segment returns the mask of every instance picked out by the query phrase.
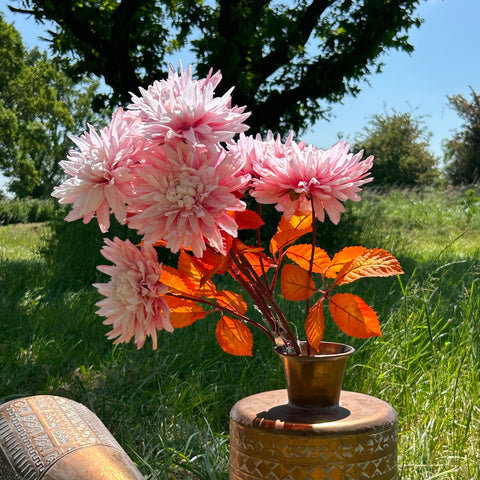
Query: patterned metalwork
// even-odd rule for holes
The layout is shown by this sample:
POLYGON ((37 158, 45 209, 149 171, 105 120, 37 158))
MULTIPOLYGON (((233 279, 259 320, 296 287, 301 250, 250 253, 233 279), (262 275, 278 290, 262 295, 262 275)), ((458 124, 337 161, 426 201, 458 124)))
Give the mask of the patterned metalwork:
POLYGON ((0 480, 50 480, 77 479, 142 480, 142 476, 128 456, 97 416, 83 405, 65 398, 45 395, 23 398, 0 405, 0 480))
POLYGON ((230 420, 230 480, 368 480, 395 480, 397 476, 397 417, 393 408, 381 400, 365 395, 342 391, 339 408, 321 412, 306 411, 306 421, 299 410, 287 405, 287 394, 284 389, 252 396, 238 402, 232 410, 230 420))

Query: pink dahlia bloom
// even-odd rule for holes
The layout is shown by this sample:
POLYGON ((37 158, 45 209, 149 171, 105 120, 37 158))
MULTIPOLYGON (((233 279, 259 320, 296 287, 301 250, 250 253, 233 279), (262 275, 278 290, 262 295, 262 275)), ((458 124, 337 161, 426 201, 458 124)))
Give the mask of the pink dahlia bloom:
POLYGON ((206 78, 199 80, 193 80, 191 66, 185 71, 181 65, 180 76, 171 64, 167 80, 156 81, 146 90, 141 88, 139 97, 132 95, 132 104, 128 109, 138 114, 142 122, 141 130, 147 137, 162 141, 168 141, 173 138, 186 139, 191 142, 206 145, 217 142, 226 142, 232 139, 234 135, 247 130, 248 126, 243 123, 251 113, 244 113, 245 107, 231 107, 231 89, 221 97, 214 97, 214 90, 221 79, 220 71, 212 75, 212 70, 206 78))
MULTIPOLYGON (((268 131, 267 135, 264 141, 259 133, 254 137, 252 136, 247 136, 243 133, 240 134, 238 140, 228 144, 228 150, 233 153, 236 157, 240 158, 245 162, 244 171, 249 174, 254 175, 256 166, 262 166, 266 157, 271 156, 278 158, 285 158, 292 150, 292 145, 294 132, 290 131, 285 143, 282 142, 279 134, 275 139, 273 132, 268 131)), ((305 147, 305 141, 296 145, 302 151, 305 147)))
POLYGON ((113 116, 110 124, 98 133, 92 125, 81 137, 71 136, 73 142, 78 146, 79 150, 70 150, 68 160, 60 162, 61 166, 70 177, 59 186, 54 188, 53 196, 59 199, 61 204, 73 204, 73 207, 65 219, 70 222, 82 218, 86 224, 96 215, 101 231, 105 233, 110 225, 110 209, 120 223, 125 223, 126 217, 125 197, 130 193, 130 184, 133 178, 129 167, 133 162, 132 158, 137 150, 136 144, 131 135, 132 124, 136 120, 120 108, 113 116))
POLYGON ((153 349, 157 349, 157 332, 163 329, 172 332, 173 328, 169 320, 170 312, 168 305, 162 296, 168 292, 168 287, 159 282, 161 268, 155 250, 152 246, 143 244, 141 250, 129 241, 123 241, 116 238, 112 241, 107 238, 101 252, 105 258, 115 264, 98 266, 98 270, 112 277, 108 283, 98 283, 94 285, 105 298, 96 304, 99 308, 98 314, 105 317, 104 324, 114 326, 107 335, 109 339, 117 338, 113 343, 129 342, 134 336, 137 348, 142 348, 147 336, 152 337, 153 349))
POLYGON ((206 242, 222 252, 223 248, 222 231, 233 236, 237 236, 237 224, 227 211, 245 210, 245 203, 239 199, 237 193, 245 189, 250 179, 249 175, 238 175, 243 165, 222 149, 213 150, 179 141, 175 143, 156 147, 151 153, 149 160, 135 169, 137 180, 135 184, 136 196, 130 208, 138 213, 129 218, 129 227, 137 229, 149 244, 163 239, 174 253, 181 248, 191 248, 196 256, 201 256, 206 247, 206 242))
POLYGON ((332 222, 337 224, 344 209, 342 202, 348 200, 359 201, 360 186, 372 180, 369 176, 373 161, 372 156, 362 160, 363 151, 356 154, 349 153, 350 145, 346 142, 338 142, 327 150, 322 150, 312 146, 302 147, 291 141, 291 148, 284 150, 285 156, 279 156, 268 152, 262 162, 255 162, 254 167, 256 177, 252 181, 252 189, 251 194, 259 203, 270 204, 276 204, 276 209, 283 212, 288 220, 297 210, 304 214, 312 212, 312 200, 316 216, 320 221, 324 221, 326 212, 332 222))

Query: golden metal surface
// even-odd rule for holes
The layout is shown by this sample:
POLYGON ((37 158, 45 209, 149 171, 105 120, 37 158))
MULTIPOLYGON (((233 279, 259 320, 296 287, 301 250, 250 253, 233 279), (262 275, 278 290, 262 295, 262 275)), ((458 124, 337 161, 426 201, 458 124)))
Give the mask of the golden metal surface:
MULTIPOLYGON (((282 353, 280 349, 276 350, 281 359, 286 378, 289 401, 291 405, 305 408, 326 407, 338 406, 345 367, 348 358, 354 351, 353 347, 347 345, 331 342, 321 342, 319 350, 301 355, 282 353)), ((301 349, 305 349, 307 342, 300 342, 301 349)))
POLYGON ((261 480, 393 480, 397 479, 397 416, 395 410, 387 403, 374 397, 357 393, 342 391, 338 406, 322 409, 300 409, 289 404, 287 390, 277 390, 251 396, 237 402, 230 413, 230 480, 261 480))
POLYGON ((98 417, 84 406, 66 398, 45 395, 29 397, 15 400, 0 405, 0 480, 143 480, 142 476, 131 460, 98 417))

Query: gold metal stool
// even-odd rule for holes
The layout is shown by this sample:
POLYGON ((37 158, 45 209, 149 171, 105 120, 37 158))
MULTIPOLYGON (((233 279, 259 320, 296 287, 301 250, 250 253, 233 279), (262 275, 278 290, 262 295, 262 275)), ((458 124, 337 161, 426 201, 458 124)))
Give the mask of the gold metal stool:
POLYGON ((46 395, 18 399, 0 405, 0 480, 143 480, 144 478, 128 456, 98 417, 83 405, 65 398, 46 395))
POLYGON ((387 403, 371 396, 345 391, 341 392, 340 405, 317 410, 300 409, 288 405, 287 390, 276 390, 247 397, 235 404, 230 413, 230 480, 393 480, 397 478, 397 431, 398 419, 395 410, 387 403))

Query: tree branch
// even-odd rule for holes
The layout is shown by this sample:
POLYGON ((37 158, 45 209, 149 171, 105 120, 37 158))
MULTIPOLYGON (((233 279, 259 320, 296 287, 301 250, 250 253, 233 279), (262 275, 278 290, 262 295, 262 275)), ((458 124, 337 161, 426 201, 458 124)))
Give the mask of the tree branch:
POLYGON ((93 46, 96 45, 99 49, 103 48, 105 42, 103 37, 91 27, 91 23, 84 21, 79 15, 75 15, 73 9, 68 7, 68 2, 64 2, 63 0, 51 0, 52 3, 56 12, 55 21, 63 28, 67 27, 70 32, 78 39, 83 42, 93 46))
MULTIPOLYGON (((399 42, 391 35, 391 31, 398 31, 399 18, 405 14, 398 2, 394 5, 379 9, 376 16, 372 15, 355 18, 347 26, 349 30, 342 43, 327 56, 318 57, 306 67, 303 74, 294 87, 280 91, 272 90, 270 94, 262 96, 265 100, 256 104, 254 115, 255 126, 259 129, 269 124, 277 124, 289 110, 294 110, 299 103, 304 103, 309 100, 314 101, 321 98, 327 101, 337 101, 353 88, 351 82, 370 73, 370 68, 381 53, 387 48, 403 48, 408 50, 408 46, 399 42), (383 25, 381 29, 377 28, 379 23, 383 25)), ((297 122, 289 127, 298 130, 306 120, 311 122, 317 119, 322 115, 316 110, 301 116, 297 116, 297 122)))
POLYGON ((319 19, 327 7, 328 7, 336 0, 313 0, 311 4, 308 6, 295 29, 277 48, 269 53, 259 63, 259 70, 262 82, 281 67, 289 62, 295 55, 297 50, 297 46, 306 44, 312 32, 318 24, 319 19))

